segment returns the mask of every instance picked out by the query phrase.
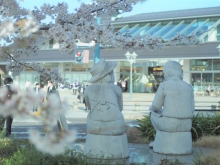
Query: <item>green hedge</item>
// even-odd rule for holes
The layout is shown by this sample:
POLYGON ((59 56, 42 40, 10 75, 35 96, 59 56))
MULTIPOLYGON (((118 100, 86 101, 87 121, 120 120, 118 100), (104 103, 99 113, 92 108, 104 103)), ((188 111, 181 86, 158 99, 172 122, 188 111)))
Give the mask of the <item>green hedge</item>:
MULTIPOLYGON (((195 141, 200 138, 204 135, 220 135, 220 115, 217 113, 212 114, 214 115, 210 115, 210 113, 198 113, 192 117, 192 130, 191 128, 192 135, 192 140, 195 141)), ((150 142, 154 140, 155 136, 156 133, 150 120, 150 116, 145 116, 141 119, 137 119, 139 126, 136 128, 141 131, 141 135, 145 140, 146 142, 150 142)))

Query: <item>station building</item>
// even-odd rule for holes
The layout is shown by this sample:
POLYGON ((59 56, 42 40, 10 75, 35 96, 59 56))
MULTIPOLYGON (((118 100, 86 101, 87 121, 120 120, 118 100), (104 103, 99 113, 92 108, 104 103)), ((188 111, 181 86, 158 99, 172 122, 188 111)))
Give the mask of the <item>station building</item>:
MULTIPOLYGON (((170 39, 178 33, 188 35, 203 31, 204 33, 198 36, 199 43, 195 45, 184 45, 172 46, 168 45, 162 50, 157 50, 153 51, 147 50, 134 50, 137 55, 136 62, 130 68, 130 62, 127 60, 125 55, 127 51, 134 52, 131 50, 127 50, 111 47, 101 47, 101 51, 100 56, 108 61, 117 61, 117 66, 114 70, 116 81, 120 79, 125 79, 130 86, 130 71, 132 71, 133 92, 155 92, 159 84, 164 81, 164 78, 162 70, 165 63, 170 60, 178 61, 182 65, 183 71, 183 80, 192 85, 194 92, 200 91, 204 91, 209 83, 214 91, 220 87, 220 58, 219 54, 220 34, 220 7, 209 7, 211 8, 206 8, 182 10, 162 12, 148 13, 131 16, 118 19, 112 23, 117 31, 123 34, 125 33, 129 33, 134 37, 141 35, 150 35, 154 37, 161 37, 165 39, 170 39)), ((39 42, 41 49, 38 56, 28 57, 21 57, 26 62, 39 62, 45 68, 50 69, 53 67, 58 67, 62 76, 67 79, 70 84, 75 81, 88 83, 91 77, 89 71, 94 64, 93 59, 94 48, 92 44, 86 44, 78 42, 78 50, 89 50, 89 59, 88 63, 76 63, 75 58, 75 51, 71 54, 63 53, 58 50, 59 45, 51 40, 39 42)), ((15 78, 19 83, 24 85, 27 79, 33 84, 35 82, 40 82, 42 87, 47 81, 47 77, 44 77, 38 74, 33 70, 26 68, 20 75, 15 77, 15 78)), ((2 70, 1 76, 4 73, 4 62, 0 66, 2 70)))

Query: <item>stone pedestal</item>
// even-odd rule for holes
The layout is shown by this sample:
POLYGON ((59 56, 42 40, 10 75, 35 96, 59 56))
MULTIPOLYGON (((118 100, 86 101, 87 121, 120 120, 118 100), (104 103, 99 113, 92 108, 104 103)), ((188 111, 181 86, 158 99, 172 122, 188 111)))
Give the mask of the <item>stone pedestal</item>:
POLYGON ((111 158, 116 159, 121 158, 125 158, 129 157, 129 151, 128 147, 127 136, 126 134, 115 136, 99 135, 87 134, 86 141, 84 149, 83 154, 89 156, 87 157, 96 158, 103 156, 105 158, 111 158))
POLYGON ((154 142, 153 143, 153 151, 158 153, 165 154, 191 154, 192 152, 192 137, 191 132, 176 132, 170 133, 172 132, 166 132, 156 130, 156 137, 154 142))

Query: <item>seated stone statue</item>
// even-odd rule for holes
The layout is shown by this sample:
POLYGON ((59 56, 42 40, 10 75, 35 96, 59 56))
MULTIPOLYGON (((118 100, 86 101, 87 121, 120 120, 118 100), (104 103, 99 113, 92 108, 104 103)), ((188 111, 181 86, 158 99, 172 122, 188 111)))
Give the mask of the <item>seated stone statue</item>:
POLYGON ((90 71, 93 77, 89 80, 92 84, 87 87, 84 93, 85 101, 87 106, 90 111, 87 117, 87 137, 84 152, 84 154, 88 154, 90 150, 94 156, 95 155, 102 153, 104 154, 104 157, 110 157, 123 158, 128 157, 128 150, 127 137, 125 133, 125 125, 124 118, 121 112, 123 108, 122 92, 121 88, 114 84, 115 80, 114 76, 113 71, 117 64, 116 62, 107 62, 103 59, 96 63, 90 71))
POLYGON ((182 67, 178 62, 174 61, 170 61, 165 64, 163 71, 164 73, 165 81, 160 84, 152 104, 150 108, 151 116, 151 121, 156 131, 156 136, 154 141, 150 145, 153 149, 154 153, 155 152, 166 154, 188 154, 192 153, 192 140, 191 135, 192 119, 194 111, 194 96, 192 86, 182 80, 182 67))

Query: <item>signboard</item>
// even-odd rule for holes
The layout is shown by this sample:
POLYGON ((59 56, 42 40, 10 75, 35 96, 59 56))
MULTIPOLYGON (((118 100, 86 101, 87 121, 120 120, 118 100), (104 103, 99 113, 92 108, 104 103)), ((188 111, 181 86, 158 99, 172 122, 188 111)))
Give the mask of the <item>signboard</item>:
POLYGON ((89 63, 89 50, 83 50, 83 63, 89 63))

